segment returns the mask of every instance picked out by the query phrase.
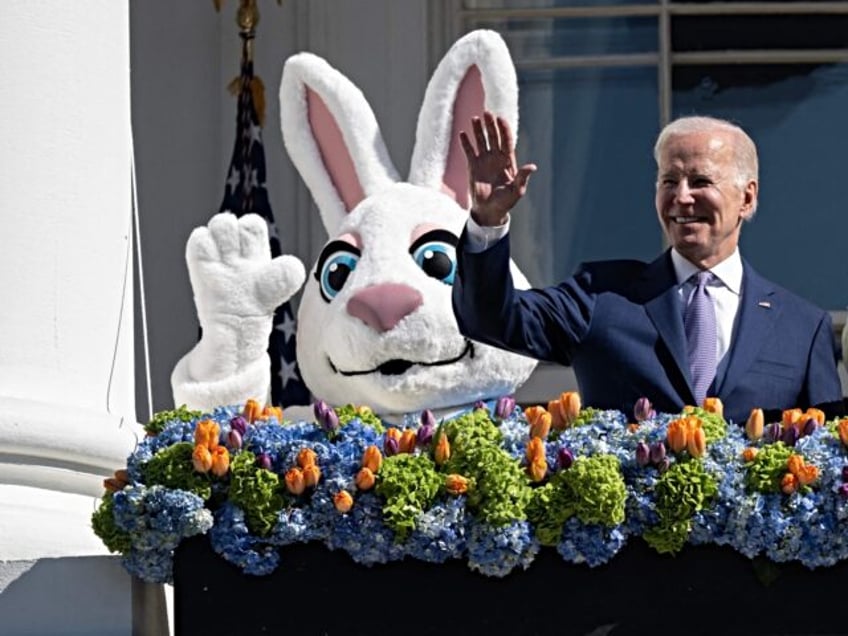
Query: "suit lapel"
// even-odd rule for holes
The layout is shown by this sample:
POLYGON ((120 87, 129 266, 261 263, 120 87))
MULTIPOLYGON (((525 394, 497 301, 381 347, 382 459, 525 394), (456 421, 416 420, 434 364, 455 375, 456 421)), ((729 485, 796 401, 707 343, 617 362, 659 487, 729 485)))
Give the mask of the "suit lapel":
POLYGON ((681 397, 686 403, 694 400, 688 366, 688 357, 686 351, 686 342, 679 296, 677 292, 677 282, 669 252, 667 250, 663 255, 648 265, 637 284, 637 295, 644 304, 646 312, 668 350, 681 375, 686 381, 690 395, 681 397))
POLYGON ((727 371, 717 393, 721 396, 728 396, 743 379, 768 339, 772 329, 782 309, 775 294, 773 285, 764 279, 743 259, 743 278, 742 295, 732 338, 727 371))

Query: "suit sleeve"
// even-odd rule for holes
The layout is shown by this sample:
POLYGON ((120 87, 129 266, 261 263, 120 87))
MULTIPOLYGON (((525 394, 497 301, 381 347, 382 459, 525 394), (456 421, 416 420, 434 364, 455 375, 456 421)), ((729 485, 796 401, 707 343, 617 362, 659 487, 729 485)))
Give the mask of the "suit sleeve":
POLYGON ((574 351, 589 330, 594 302, 594 296, 587 291, 591 277, 584 270, 559 285, 541 289, 515 290, 510 270, 509 234, 483 252, 472 253, 465 250, 467 237, 464 231, 457 248, 458 269, 453 288, 453 307, 460 331, 470 339, 542 360, 570 364, 574 351))
POLYGON ((839 414, 844 409, 841 383, 838 372, 838 352, 831 319, 829 314, 824 312, 813 339, 807 370, 807 384, 805 388, 809 404, 818 406, 824 410, 829 416, 839 414))

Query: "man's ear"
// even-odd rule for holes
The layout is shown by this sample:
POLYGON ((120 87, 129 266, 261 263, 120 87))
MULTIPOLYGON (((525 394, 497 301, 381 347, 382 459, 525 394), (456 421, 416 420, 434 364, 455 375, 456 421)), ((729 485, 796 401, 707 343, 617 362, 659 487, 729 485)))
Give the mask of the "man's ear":
POLYGON ((743 200, 741 210, 741 216, 745 221, 750 220, 757 208, 758 196, 758 182, 752 178, 747 183, 743 189, 743 200))

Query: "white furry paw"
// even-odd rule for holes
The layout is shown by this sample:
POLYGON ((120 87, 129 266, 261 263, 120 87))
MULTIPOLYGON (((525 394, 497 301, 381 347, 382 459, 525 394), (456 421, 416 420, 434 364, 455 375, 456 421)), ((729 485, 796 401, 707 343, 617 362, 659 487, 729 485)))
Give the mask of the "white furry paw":
POLYGON ((295 256, 271 257, 266 222, 257 215, 251 214, 238 218, 227 212, 215 215, 205 227, 196 228, 189 237, 186 250, 186 257, 199 321, 203 327, 219 320, 229 322, 235 318, 256 318, 273 315, 274 310, 297 292, 305 280, 304 266, 295 256))

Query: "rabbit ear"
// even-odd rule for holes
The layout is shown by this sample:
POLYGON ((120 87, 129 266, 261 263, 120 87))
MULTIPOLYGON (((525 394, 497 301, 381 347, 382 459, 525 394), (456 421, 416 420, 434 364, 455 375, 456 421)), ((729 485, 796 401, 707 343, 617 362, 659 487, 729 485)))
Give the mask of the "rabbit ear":
POLYGON ((505 43, 498 33, 488 30, 475 30, 460 38, 451 48, 437 67, 428 85, 417 123, 416 142, 411 162, 409 182, 441 190, 452 196, 464 210, 470 205, 466 159, 459 140, 459 131, 466 130, 470 133, 471 116, 481 116, 484 109, 505 118, 511 127, 516 140, 518 131, 518 93, 517 78, 513 62, 505 43))
POLYGON ((325 228, 331 236, 347 214, 365 197, 399 180, 397 172, 391 161, 373 112, 361 91, 342 74, 317 55, 300 53, 289 58, 284 65, 280 90, 280 107, 282 134, 287 151, 318 205, 325 228))

